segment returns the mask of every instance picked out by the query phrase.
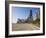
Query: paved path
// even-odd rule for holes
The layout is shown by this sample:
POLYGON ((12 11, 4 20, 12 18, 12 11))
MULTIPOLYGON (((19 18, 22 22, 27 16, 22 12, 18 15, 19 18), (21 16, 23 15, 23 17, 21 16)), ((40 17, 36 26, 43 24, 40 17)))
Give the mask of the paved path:
POLYGON ((29 30, 39 30, 39 27, 36 26, 32 24, 29 24, 25 23, 27 24, 13 24, 12 27, 13 32, 14 31, 18 31, 29 30))

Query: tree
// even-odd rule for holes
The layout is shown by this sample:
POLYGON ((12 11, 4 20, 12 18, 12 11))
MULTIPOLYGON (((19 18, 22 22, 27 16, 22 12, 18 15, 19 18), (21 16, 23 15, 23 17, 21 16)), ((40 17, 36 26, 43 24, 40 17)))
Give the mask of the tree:
POLYGON ((17 23, 21 23, 22 22, 21 19, 18 19, 17 23))

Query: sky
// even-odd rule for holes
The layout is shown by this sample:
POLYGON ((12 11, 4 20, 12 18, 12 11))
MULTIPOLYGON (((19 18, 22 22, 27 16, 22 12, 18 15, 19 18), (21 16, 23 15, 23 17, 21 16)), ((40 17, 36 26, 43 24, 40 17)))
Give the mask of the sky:
POLYGON ((39 8, 31 7, 12 7, 12 23, 16 23, 18 18, 21 19, 25 19, 29 16, 30 12, 30 10, 32 10, 32 14, 33 18, 36 18, 35 13, 36 15, 36 11, 38 13, 40 9, 39 8))

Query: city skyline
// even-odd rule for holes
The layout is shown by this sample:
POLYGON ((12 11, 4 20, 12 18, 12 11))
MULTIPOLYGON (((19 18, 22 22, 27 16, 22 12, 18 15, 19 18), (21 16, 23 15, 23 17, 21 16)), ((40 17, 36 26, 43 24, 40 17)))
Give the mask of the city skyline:
POLYGON ((16 23, 18 18, 21 19, 27 19, 28 15, 29 17, 30 10, 32 10, 32 15, 34 19, 36 19, 36 15, 35 17, 36 12, 39 12, 40 8, 28 7, 12 7, 12 23, 16 23))

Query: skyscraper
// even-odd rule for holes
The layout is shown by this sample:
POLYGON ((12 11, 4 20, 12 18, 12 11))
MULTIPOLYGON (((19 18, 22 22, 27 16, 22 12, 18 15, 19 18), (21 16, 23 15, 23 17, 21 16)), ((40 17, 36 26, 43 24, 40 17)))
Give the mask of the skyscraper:
POLYGON ((28 16, 28 21, 32 21, 33 19, 32 14, 32 10, 30 10, 29 17, 28 16))
POLYGON ((28 18, 31 18, 32 16, 32 10, 30 10, 30 13, 28 18))

